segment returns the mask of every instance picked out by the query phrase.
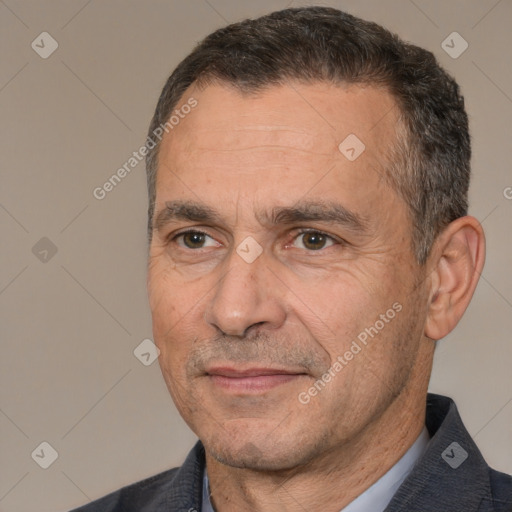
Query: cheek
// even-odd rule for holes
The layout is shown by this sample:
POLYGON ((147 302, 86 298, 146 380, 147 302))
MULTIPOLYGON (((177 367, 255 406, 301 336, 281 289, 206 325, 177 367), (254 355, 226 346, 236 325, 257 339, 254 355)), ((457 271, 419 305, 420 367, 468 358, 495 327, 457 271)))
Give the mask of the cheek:
POLYGON ((290 289, 294 291, 289 298, 293 306, 294 314, 298 316, 299 320, 314 337, 317 342, 329 353, 332 359, 343 354, 352 341, 369 323, 373 324, 380 313, 384 312, 389 306, 383 306, 383 299, 380 293, 376 290, 369 292, 360 276, 342 270, 338 270, 328 276, 314 282, 298 282, 290 283, 290 289))
POLYGON ((179 275, 174 266, 170 264, 163 249, 156 254, 151 256, 151 260, 148 269, 148 295, 150 308, 154 319, 159 325, 161 322, 168 323, 172 323, 176 321, 175 317, 182 314, 181 309, 186 309, 187 288, 180 282, 179 275))
POLYGON ((164 259, 159 262, 154 262, 148 274, 148 293, 152 317, 152 324, 154 341, 160 352, 160 366, 169 385, 173 381, 184 384, 186 380, 186 370, 189 357, 196 340, 209 337, 207 331, 208 327, 204 319, 205 306, 210 297, 208 293, 212 286, 210 282, 200 279, 193 282, 184 282, 179 272, 169 267, 164 259))
POLYGON ((173 345, 172 350, 173 354, 181 345, 172 341, 180 338, 179 334, 186 322, 187 316, 191 314, 191 306, 187 290, 173 279, 173 273, 166 268, 155 263, 150 268, 148 274, 148 297, 152 318, 153 334, 155 343, 160 350, 162 358, 166 361, 168 360, 167 353, 171 349, 170 345, 173 345))

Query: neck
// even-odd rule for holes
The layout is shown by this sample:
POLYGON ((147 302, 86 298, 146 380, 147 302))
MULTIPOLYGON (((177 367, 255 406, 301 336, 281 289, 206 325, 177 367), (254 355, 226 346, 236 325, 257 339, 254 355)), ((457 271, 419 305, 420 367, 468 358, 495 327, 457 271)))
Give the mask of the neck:
POLYGON ((428 381, 422 385, 405 389, 375 422, 369 425, 353 439, 326 453, 319 454, 313 461, 303 466, 283 471, 264 472, 230 467, 221 463, 206 453, 206 457, 212 502, 218 512, 225 512, 250 510, 256 512, 285 512, 300 509, 311 511, 338 512, 378 480, 401 458, 418 437, 425 423, 425 401, 428 381))

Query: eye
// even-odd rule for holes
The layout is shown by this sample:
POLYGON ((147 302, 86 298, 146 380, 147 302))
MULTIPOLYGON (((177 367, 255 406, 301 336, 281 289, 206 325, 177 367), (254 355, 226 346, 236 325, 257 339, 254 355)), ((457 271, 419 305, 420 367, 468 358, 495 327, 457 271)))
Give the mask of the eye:
POLYGON ((313 230, 302 230, 296 237, 292 245, 299 248, 304 249, 311 251, 317 251, 325 248, 335 244, 335 240, 330 236, 322 232, 313 230))
POLYGON ((172 240, 176 242, 180 247, 188 249, 201 249, 207 247, 218 247, 221 245, 206 233, 200 231, 194 230, 187 230, 189 231, 182 232, 173 237, 172 240))

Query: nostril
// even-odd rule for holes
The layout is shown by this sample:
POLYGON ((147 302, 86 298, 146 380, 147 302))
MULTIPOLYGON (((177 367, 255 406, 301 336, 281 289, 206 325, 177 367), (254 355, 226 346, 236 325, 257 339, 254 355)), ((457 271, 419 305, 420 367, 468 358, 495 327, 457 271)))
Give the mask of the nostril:
POLYGON ((247 328, 245 330, 243 334, 244 337, 247 337, 250 330, 251 332, 257 329, 261 326, 265 324, 267 322, 262 321, 253 324, 247 328))

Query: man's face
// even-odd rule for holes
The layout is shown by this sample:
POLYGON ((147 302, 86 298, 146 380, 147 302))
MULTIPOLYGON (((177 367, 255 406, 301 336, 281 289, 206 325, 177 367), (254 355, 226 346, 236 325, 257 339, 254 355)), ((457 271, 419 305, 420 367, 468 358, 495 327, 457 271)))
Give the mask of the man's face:
POLYGON ((281 469, 303 464, 343 443, 352 442, 381 416, 399 393, 409 392, 418 370, 426 311, 426 291, 411 249, 411 224, 405 204, 383 179, 386 156, 394 142, 397 110, 388 92, 374 88, 295 84, 271 88, 246 96, 227 86, 211 85, 203 90, 192 88, 183 96, 183 104, 193 95, 198 105, 165 136, 160 149, 155 210, 156 223, 150 250, 148 287, 155 341, 161 352, 160 363, 164 378, 181 415, 217 460, 238 467, 281 469), (351 133, 363 142, 365 149, 352 136, 340 151, 338 147, 351 133))

